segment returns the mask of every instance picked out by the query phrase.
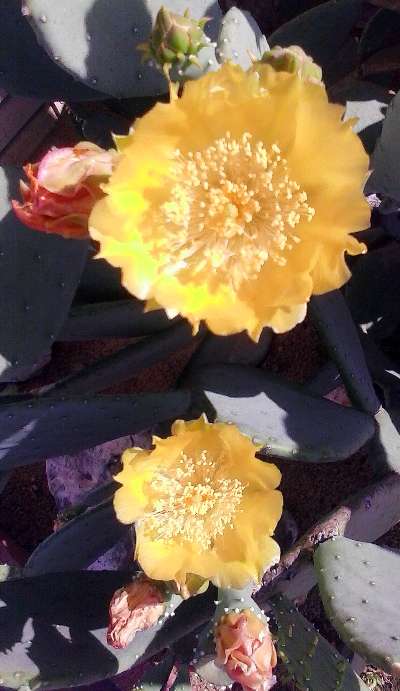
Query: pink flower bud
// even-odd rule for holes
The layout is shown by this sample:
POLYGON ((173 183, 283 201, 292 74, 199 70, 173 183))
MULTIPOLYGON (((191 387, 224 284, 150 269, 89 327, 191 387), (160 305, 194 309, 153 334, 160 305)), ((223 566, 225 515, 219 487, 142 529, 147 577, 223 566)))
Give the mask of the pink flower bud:
POLYGON ((277 663, 277 657, 269 628, 267 624, 249 610, 247 609, 238 613, 230 612, 222 617, 217 625, 215 637, 216 641, 217 663, 221 665, 231 679, 235 682, 240 683, 245 691, 267 691, 275 685, 277 679, 273 674, 273 669, 277 663))
POLYGON ((107 636, 107 643, 115 648, 125 648, 132 640, 137 632, 145 630, 156 624, 165 611, 167 598, 164 585, 148 579, 145 575, 141 575, 131 583, 116 591, 111 601, 109 610, 110 618, 107 636))
POLYGON ((88 238, 88 219, 95 202, 104 196, 101 186, 109 178, 120 156, 115 150, 107 151, 90 142, 81 142, 73 147, 58 149, 54 147, 44 157, 41 162, 25 166, 24 171, 28 179, 28 184, 21 180, 20 185, 22 202, 13 201, 13 208, 18 218, 26 225, 31 228, 72 238, 88 238))

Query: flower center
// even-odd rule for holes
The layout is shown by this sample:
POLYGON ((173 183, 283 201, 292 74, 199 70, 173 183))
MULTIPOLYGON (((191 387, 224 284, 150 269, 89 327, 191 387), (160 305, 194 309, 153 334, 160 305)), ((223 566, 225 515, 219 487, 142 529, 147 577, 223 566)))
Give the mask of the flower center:
POLYGON ((173 154, 173 184, 168 201, 162 203, 159 220, 164 236, 158 246, 168 257, 166 263, 171 271, 171 254, 174 260, 173 272, 189 269, 189 276, 199 272, 222 273, 237 289, 242 281, 255 278, 265 263, 270 260, 279 265, 286 265, 285 253, 301 240, 295 230, 301 219, 312 220, 315 211, 307 202, 307 195, 289 175, 287 161, 282 155, 277 143, 268 148, 263 142, 254 140, 251 134, 246 132, 237 140, 228 132, 203 150, 184 154, 178 149, 173 154))
POLYGON ((153 502, 153 511, 142 518, 142 524, 152 539, 164 542, 175 540, 193 543, 201 552, 211 548, 217 536, 222 534, 227 527, 233 527, 232 520, 239 508, 245 487, 239 479, 222 477, 214 461, 208 457, 207 451, 202 451, 198 459, 189 458, 182 452, 177 466, 165 473, 161 471, 151 481, 150 486, 153 502))

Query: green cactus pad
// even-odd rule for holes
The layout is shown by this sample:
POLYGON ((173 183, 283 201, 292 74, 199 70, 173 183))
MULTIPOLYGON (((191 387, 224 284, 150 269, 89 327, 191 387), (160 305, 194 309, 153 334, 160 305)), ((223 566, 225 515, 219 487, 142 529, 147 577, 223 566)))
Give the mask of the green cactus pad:
POLYGON ((103 94, 75 80, 63 70, 47 55, 45 51, 38 43, 34 33, 27 23, 21 11, 21 2, 12 0, 12 2, 0 2, 0 22, 1 30, 0 53, 0 87, 10 94, 46 100, 89 100, 106 98, 103 94))
POLYGON ((193 687, 192 687, 190 674, 188 666, 185 664, 180 664, 178 668, 178 674, 175 681, 174 685, 171 687, 171 691, 187 691, 192 691, 193 687))
POLYGON ((352 272, 352 277, 346 288, 346 297, 354 320, 377 341, 389 338, 400 325, 400 302, 398 298, 400 291, 400 244, 394 241, 374 250, 366 255, 361 261, 356 263, 352 272))
POLYGON ((0 319, 2 324, 0 334, 0 379, 7 382, 25 379, 42 366, 50 354, 51 348, 67 316, 87 256, 87 245, 85 241, 69 240, 28 229, 18 221, 11 209, 11 199, 19 198, 18 181, 23 174, 19 168, 0 168, 0 319))
POLYGON ((128 434, 133 434, 151 427, 159 422, 173 419, 184 415, 190 403, 189 392, 171 392, 161 393, 137 394, 116 396, 110 395, 68 398, 61 396, 49 398, 24 397, 22 401, 7 403, 3 402, 0 406, 0 470, 5 471, 20 465, 29 464, 49 457, 73 453, 128 434))
POLYGON ((378 193, 385 197, 400 202, 399 163, 400 141, 398 134, 398 125, 400 109, 400 92, 397 92, 388 107, 382 128, 382 132, 374 150, 371 163, 372 168, 372 172, 366 184, 365 189, 368 194, 374 193, 378 193))
POLYGON ((144 312, 144 303, 134 299, 128 299, 101 303, 77 305, 72 308, 60 334, 59 341, 77 341, 107 338, 126 338, 149 335, 166 329, 172 324, 163 309, 144 312))
POLYGON ((400 15, 392 10, 382 8, 372 15, 365 27, 360 38, 358 49, 360 64, 379 51, 397 45, 400 32, 400 15))
POLYGON ((285 47, 292 45, 298 45, 322 67, 323 71, 338 58, 338 54, 349 36, 361 14, 363 4, 361 0, 329 0, 301 14, 278 28, 273 34, 268 37, 268 42, 271 48, 278 45, 285 47))
POLYGON ((377 426, 377 432, 369 451, 369 460, 380 474, 384 474, 387 472, 394 472, 398 473, 400 470, 400 418, 398 409, 393 409, 389 412, 382 407, 376 415, 375 419, 377 426))
POLYGON ((60 395, 75 396, 104 390, 119 383, 126 381, 146 368, 158 363, 181 348, 199 343, 203 336, 202 332, 193 337, 191 328, 186 321, 179 321, 168 329, 135 343, 97 361, 76 374, 69 377, 57 384, 57 386, 43 395, 47 396, 60 395))
POLYGON ((317 631, 308 620, 304 618, 288 599, 280 595, 272 598, 268 603, 271 607, 271 613, 276 625, 276 644, 278 655, 285 667, 289 678, 294 680, 297 687, 303 691, 368 691, 368 687, 355 673, 349 664, 317 631))
POLYGON ((376 414, 380 407, 380 402, 376 395, 357 331, 346 302, 339 290, 335 290, 325 294, 312 297, 309 308, 313 321, 323 340, 332 359, 336 363, 349 396, 356 407, 372 415, 376 414))
POLYGON ((207 335, 191 359, 183 376, 187 375, 189 371, 193 370, 206 365, 222 363, 249 365, 260 365, 265 359, 272 340, 272 331, 268 328, 264 328, 257 344, 244 332, 227 336, 218 336, 212 333, 207 334, 207 335))
POLYGON ((324 396, 331 392, 335 389, 343 385, 339 372, 335 363, 329 360, 321 366, 321 367, 303 386, 303 390, 312 395, 319 396, 324 396))
MULTIPOLYGON (((167 80, 156 68, 142 62, 137 46, 148 39, 155 19, 162 3, 158 0, 74 0, 73 6, 66 0, 27 0, 26 4, 29 11, 29 20, 37 36, 39 42, 51 56, 57 55, 59 65, 85 84, 118 98, 133 96, 152 96, 168 92, 167 80)), ((207 36, 216 37, 218 19, 221 15, 218 5, 207 0, 199 0, 191 6, 194 18, 199 19, 205 15, 213 18, 207 26, 207 36)), ((201 50, 198 57, 205 70, 209 69, 208 61, 215 53, 212 47, 201 50)), ((183 0, 171 0, 167 7, 173 12, 182 14, 189 5, 183 0)), ((202 72, 194 67, 193 75, 197 76, 202 72)))
POLYGON ((96 250, 89 247, 88 258, 82 273, 76 296, 76 300, 79 304, 111 301, 127 299, 131 297, 127 290, 122 286, 121 279, 121 270, 110 265, 105 259, 96 258, 96 250))
POLYGON ((218 62, 223 63, 229 60, 240 65, 244 69, 248 69, 252 63, 252 56, 258 60, 268 48, 268 43, 257 23, 249 12, 243 11, 236 7, 232 7, 223 18, 217 42, 216 55, 218 62))
POLYGON ((89 491, 79 503, 71 505, 66 511, 71 512, 73 516, 77 516, 89 508, 104 502, 113 497, 114 493, 118 489, 119 485, 115 480, 109 480, 89 491))
POLYGON ((63 571, 73 571, 86 568, 128 534, 129 528, 118 521, 115 515, 112 499, 89 509, 70 521, 39 544, 33 552, 25 566, 25 576, 36 576, 47 573, 63 571))
POLYGON ((190 373, 183 384, 194 389, 193 416, 205 411, 211 419, 215 417, 218 421, 234 423, 255 442, 263 445, 261 455, 314 462, 328 462, 346 459, 370 440, 375 431, 373 417, 366 414, 302 392, 300 388, 286 383, 264 370, 238 365, 217 365, 200 368, 190 373))
POLYGON ((400 608, 400 554, 369 543, 363 543, 340 537, 326 542, 319 546, 315 554, 314 560, 320 592, 326 613, 339 635, 351 649, 358 653, 370 663, 388 671, 396 676, 400 676, 400 629, 398 613, 400 608))
POLYGON ((330 96, 333 103, 341 103, 346 106, 344 117, 344 121, 353 118, 357 118, 352 128, 360 137, 367 152, 371 154, 375 146, 376 142, 382 131, 382 126, 387 106, 391 99, 389 90, 378 84, 353 78, 347 78, 342 80, 332 88, 330 96))
MULTIPOLYGON (((131 580, 132 574, 120 572, 92 572, 88 571, 50 574, 33 578, 21 578, 0 583, 0 684, 15 689, 26 686, 30 689, 54 689, 90 684, 130 669, 135 663, 150 658, 180 638, 190 626, 187 621, 193 618, 193 610, 184 603, 175 617, 169 619, 182 600, 176 596, 172 597, 166 616, 153 628, 137 634, 129 646, 118 650, 110 647, 106 641, 109 603, 115 591, 131 580)), ((208 606, 203 599, 203 608, 207 617, 208 606)))

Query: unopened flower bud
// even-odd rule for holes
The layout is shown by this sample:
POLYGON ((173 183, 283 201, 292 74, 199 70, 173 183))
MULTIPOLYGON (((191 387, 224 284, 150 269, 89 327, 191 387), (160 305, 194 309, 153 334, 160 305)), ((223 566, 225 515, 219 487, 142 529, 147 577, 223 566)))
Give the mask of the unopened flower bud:
POLYGON ((234 681, 242 685, 244 691, 267 691, 275 685, 277 679, 273 674, 273 669, 277 663, 277 656, 268 625, 248 609, 237 612, 230 612, 222 617, 217 625, 215 635, 217 658, 217 664, 223 667, 228 676, 234 681))
POLYGON ((301 47, 295 46, 284 47, 276 46, 270 50, 265 52, 261 58, 260 62, 264 64, 269 64, 277 71, 283 71, 296 74, 303 79, 311 81, 315 83, 322 83, 322 70, 320 66, 314 62, 312 58, 305 53, 301 47))
POLYGON ((53 147, 39 163, 25 165, 24 170, 29 182, 21 181, 20 185, 22 202, 13 201, 13 208, 18 218, 30 228, 71 238, 88 238, 88 218, 95 203, 104 196, 101 185, 106 182, 113 171, 119 159, 118 151, 112 149, 107 151, 90 142, 81 142, 72 147, 59 148, 53 147))
POLYGON ((190 18, 188 10, 182 15, 172 13, 162 5, 156 17, 154 27, 148 41, 139 45, 138 49, 143 51, 143 60, 154 59, 158 65, 167 71, 175 64, 179 64, 184 67, 190 64, 196 64, 200 66, 197 56, 200 50, 208 44, 207 38, 202 30, 209 19, 205 17, 199 20, 190 18))
POLYGON ((150 580, 143 573, 131 583, 117 590, 111 601, 109 611, 110 617, 107 638, 108 644, 115 648, 124 648, 131 642, 138 631, 143 631, 155 625, 165 612, 168 599, 167 591, 163 583, 150 580))

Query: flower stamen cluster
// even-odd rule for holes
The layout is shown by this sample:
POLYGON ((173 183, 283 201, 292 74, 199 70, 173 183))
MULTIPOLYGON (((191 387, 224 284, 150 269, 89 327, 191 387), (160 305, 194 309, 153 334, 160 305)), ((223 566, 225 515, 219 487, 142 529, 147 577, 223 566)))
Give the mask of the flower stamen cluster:
POLYGON ((176 181, 171 190, 170 199, 162 204, 160 217, 154 220, 163 231, 158 246, 164 256, 159 258, 167 267, 174 263, 181 271, 187 268, 192 276, 204 272, 218 273, 221 280, 221 271, 237 290, 244 281, 256 278, 260 270, 268 260, 284 266, 287 261, 286 254, 301 238, 294 232, 302 217, 311 222, 315 212, 308 203, 306 194, 290 176, 287 161, 282 155, 278 143, 273 143, 270 148, 247 132, 237 139, 228 132, 203 150, 184 153, 178 149, 174 150, 170 176, 176 181))
POLYGON ((232 425, 224 423, 209 423, 204 415, 190 422, 178 420, 173 424, 171 436, 164 439, 155 437, 153 450, 128 449, 122 454, 123 469, 115 478, 122 485, 115 494, 114 503, 117 516, 124 523, 135 523, 136 541, 136 559, 149 578, 174 583, 174 589, 181 593, 198 592, 203 583, 210 580, 219 587, 241 587, 251 582, 259 582, 264 571, 279 559, 279 545, 271 538, 282 512, 282 495, 277 489, 281 476, 277 467, 255 458, 259 447, 232 425))
POLYGON ((233 528, 233 519, 240 506, 245 486, 239 479, 221 477, 214 460, 212 460, 204 449, 197 459, 189 457, 183 452, 177 466, 168 473, 162 471, 152 479, 149 489, 153 496, 154 510, 140 521, 144 530, 153 540, 164 542, 175 540, 192 543, 201 551, 206 551, 212 547, 217 536, 223 534, 226 528, 233 528))

